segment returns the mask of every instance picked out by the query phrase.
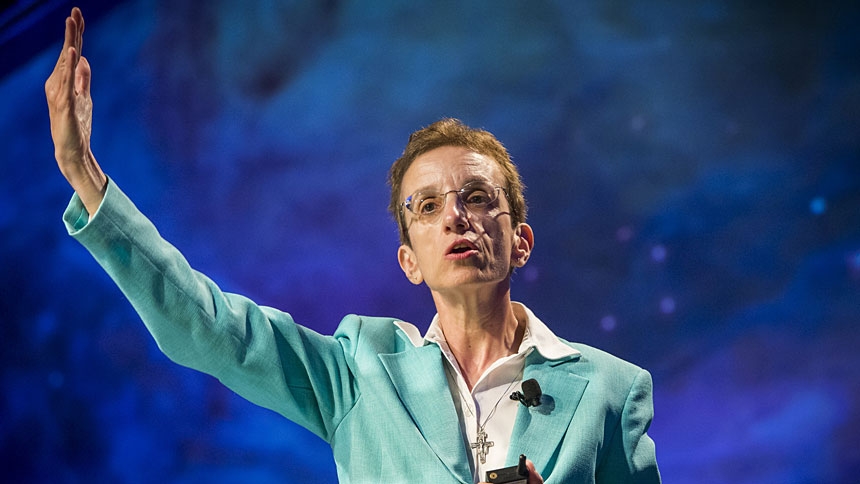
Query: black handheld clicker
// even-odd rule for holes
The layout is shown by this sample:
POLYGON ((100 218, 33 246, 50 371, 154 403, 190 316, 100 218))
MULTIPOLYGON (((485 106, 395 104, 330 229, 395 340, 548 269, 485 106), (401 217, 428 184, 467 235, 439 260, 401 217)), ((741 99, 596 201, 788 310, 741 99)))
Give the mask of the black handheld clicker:
POLYGON ((521 454, 519 457, 519 461, 518 465, 492 470, 486 472, 486 482, 493 484, 527 484, 529 472, 526 466, 526 456, 521 454))

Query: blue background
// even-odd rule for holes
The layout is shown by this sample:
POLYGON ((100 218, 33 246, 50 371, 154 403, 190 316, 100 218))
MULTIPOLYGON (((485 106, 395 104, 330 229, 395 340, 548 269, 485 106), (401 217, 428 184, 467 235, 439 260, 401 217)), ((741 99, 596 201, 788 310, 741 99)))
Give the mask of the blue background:
MULTIPOLYGON (((386 172, 412 131, 447 115, 490 130, 506 144, 524 175, 537 242, 533 260, 514 277, 513 298, 525 302, 561 336, 605 349, 653 371, 655 412, 651 433, 666 482, 855 482, 860 471, 860 332, 860 36, 855 2, 650 1, 415 2, 409 1, 210 2, 137 0, 85 8, 84 53, 93 65, 94 152, 105 170, 197 268, 229 290, 289 311, 300 322, 329 333, 346 313, 397 316, 426 328, 435 311, 426 289, 408 284, 396 263, 397 230, 387 214, 386 172)), ((67 5, 56 1, 3 37, 0 126, 0 363, 0 474, 5 482, 336 482, 328 445, 277 415, 243 401, 209 377, 175 365, 162 356, 127 302, 82 247, 66 235, 60 217, 72 192, 54 164, 43 85, 59 54, 67 5)))

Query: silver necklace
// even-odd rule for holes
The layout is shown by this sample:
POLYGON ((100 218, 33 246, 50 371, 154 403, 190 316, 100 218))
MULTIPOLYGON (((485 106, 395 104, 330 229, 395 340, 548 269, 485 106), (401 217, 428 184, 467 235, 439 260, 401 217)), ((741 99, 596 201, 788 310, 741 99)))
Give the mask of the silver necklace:
MULTIPOLYGON (((476 420, 477 425, 476 442, 470 443, 470 448, 476 450, 476 454, 482 465, 486 463, 486 458, 490 448, 494 446, 494 442, 487 440, 488 436, 485 430, 485 427, 494 414, 504 396, 508 394, 509 390, 520 377, 523 370, 521 370, 508 385, 505 391, 503 391, 482 424, 476 420)), ((457 391, 471 416, 475 416, 469 404, 461 390, 455 375, 451 374, 451 376, 454 381, 457 391)), ((445 367, 449 374, 451 371, 446 363, 445 367)))

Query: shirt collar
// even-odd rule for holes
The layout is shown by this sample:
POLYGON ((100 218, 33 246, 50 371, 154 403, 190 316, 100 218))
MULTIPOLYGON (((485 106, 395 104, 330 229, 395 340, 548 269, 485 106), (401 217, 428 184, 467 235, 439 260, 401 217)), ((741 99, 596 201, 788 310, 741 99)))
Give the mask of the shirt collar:
MULTIPOLYGON (((580 354, 580 352, 564 343, 529 309, 523 304, 516 302, 511 303, 518 318, 525 317, 527 323, 525 335, 517 353, 523 353, 533 347, 545 358, 549 360, 555 360, 580 354)), ((444 349, 447 345, 436 313, 423 339, 418 329, 413 325, 403 322, 395 323, 407 336, 412 344, 417 347, 433 343, 441 345, 444 349)))

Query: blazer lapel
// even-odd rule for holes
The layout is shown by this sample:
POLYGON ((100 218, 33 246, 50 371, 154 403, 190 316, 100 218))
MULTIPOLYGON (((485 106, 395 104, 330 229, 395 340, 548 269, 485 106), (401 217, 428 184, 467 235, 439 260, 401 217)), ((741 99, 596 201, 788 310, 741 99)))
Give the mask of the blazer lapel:
POLYGON ((472 483, 471 470, 454 404, 450 396, 442 362, 441 350, 435 343, 416 348, 408 344, 406 350, 398 353, 378 355, 382 362, 402 402, 428 444, 452 474, 465 483, 472 483))
POLYGON ((519 454, 524 454, 535 463, 537 469, 545 468, 550 461, 567 430, 588 383, 587 379, 572 373, 572 368, 578 359, 576 356, 560 360, 544 360, 537 351, 533 351, 527 358, 526 370, 522 379, 537 379, 543 393, 541 405, 536 407, 520 406, 517 413, 507 460, 508 465, 516 465, 519 454))

